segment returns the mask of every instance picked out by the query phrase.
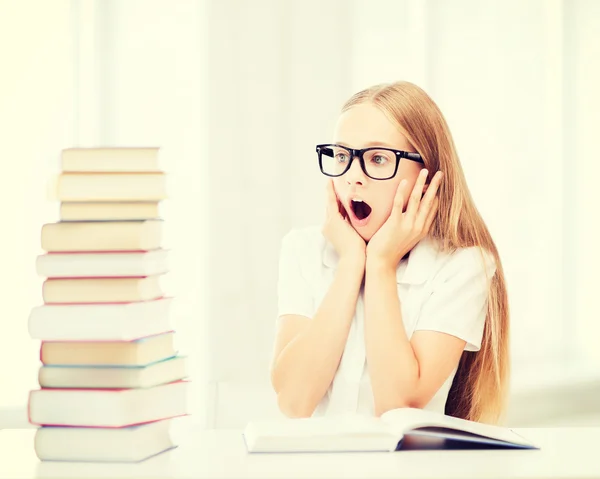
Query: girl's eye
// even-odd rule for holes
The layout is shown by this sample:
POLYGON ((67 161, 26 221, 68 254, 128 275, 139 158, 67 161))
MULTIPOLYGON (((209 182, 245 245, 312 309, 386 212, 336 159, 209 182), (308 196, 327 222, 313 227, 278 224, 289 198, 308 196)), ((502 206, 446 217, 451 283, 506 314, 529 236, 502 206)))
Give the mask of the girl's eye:
POLYGON ((348 155, 344 153, 339 153, 335 155, 335 159, 340 163, 347 162, 348 160, 348 155))
POLYGON ((387 162, 389 161, 385 156, 381 155, 376 155, 372 157, 372 162, 378 165, 383 165, 387 162))

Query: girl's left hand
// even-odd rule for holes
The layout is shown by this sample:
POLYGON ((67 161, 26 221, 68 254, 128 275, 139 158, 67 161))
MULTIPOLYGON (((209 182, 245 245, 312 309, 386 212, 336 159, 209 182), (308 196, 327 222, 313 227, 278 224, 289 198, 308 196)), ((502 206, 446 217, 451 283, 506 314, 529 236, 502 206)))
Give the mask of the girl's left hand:
POLYGON ((396 269, 399 262, 417 243, 427 235, 435 217, 439 200, 437 193, 442 177, 442 172, 438 171, 432 180, 430 185, 425 186, 428 172, 424 168, 420 173, 408 202, 406 212, 403 212, 406 184, 404 179, 398 186, 390 216, 377 232, 373 236, 367 244, 367 263, 376 262, 390 268, 396 269), (426 191, 423 196, 424 188, 426 191))

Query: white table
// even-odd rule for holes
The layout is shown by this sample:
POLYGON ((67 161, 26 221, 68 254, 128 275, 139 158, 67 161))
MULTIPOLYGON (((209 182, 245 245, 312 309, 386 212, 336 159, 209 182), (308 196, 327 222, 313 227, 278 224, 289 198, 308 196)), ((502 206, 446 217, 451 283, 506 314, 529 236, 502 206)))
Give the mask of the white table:
POLYGON ((34 430, 0 430, 0 478, 65 477, 96 477, 227 478, 340 477, 381 478, 385 477, 442 478, 563 478, 600 477, 600 428, 515 429, 521 434, 541 446, 542 450, 473 450, 443 451, 401 451, 393 453, 279 454, 247 454, 240 430, 196 430, 190 428, 179 438, 182 442, 179 448, 138 464, 100 464, 41 462, 36 458, 33 448, 34 430))

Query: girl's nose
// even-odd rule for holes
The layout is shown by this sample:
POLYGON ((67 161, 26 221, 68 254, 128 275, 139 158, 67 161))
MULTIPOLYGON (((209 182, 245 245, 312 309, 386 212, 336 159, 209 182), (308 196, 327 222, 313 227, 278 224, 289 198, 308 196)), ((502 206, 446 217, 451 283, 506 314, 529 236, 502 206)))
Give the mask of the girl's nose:
POLYGON ((353 184, 363 185, 365 181, 365 175, 361 167, 360 162, 358 158, 354 158, 351 165, 349 169, 344 176, 346 176, 346 180, 350 186, 353 184))

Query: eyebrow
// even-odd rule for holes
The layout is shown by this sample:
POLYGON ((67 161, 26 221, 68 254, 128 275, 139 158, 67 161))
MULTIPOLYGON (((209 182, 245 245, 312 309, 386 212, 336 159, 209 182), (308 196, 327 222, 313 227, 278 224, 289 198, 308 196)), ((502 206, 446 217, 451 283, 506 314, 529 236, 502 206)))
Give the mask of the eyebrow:
MULTIPOLYGON (((366 143, 364 147, 366 148, 370 147, 374 147, 378 146, 383 147, 399 150, 402 149, 382 141, 372 141, 367 143, 366 143)), ((350 147, 347 143, 339 141, 337 144, 350 148, 350 147)))

